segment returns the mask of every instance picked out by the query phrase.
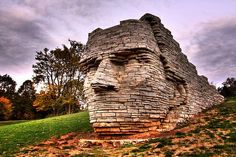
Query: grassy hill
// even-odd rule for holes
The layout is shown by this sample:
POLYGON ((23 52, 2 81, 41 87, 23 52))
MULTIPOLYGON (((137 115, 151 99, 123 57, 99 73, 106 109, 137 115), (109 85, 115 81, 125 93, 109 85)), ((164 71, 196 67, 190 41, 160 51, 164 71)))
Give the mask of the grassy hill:
POLYGON ((76 114, 57 117, 11 125, 0 127, 0 151, 4 151, 8 153, 15 153, 15 147, 20 148, 18 147, 26 146, 16 155, 20 157, 45 156, 57 156, 80 157, 119 157, 154 157, 158 156, 165 157, 177 156, 182 157, 199 157, 222 156, 236 156, 236 98, 229 98, 224 104, 218 105, 194 117, 187 123, 172 131, 160 134, 158 137, 150 139, 148 141, 135 144, 129 143, 122 146, 110 143, 97 143, 93 144, 89 143, 80 143, 81 134, 66 134, 64 133, 75 131, 92 131, 88 121, 88 114, 85 112, 76 114), (49 138, 53 136, 58 138, 49 138))
POLYGON ((20 123, 29 121, 31 120, 10 120, 8 121, 0 121, 0 126, 8 125, 20 123))
POLYGON ((218 105, 196 116, 190 120, 188 124, 185 124, 178 128, 172 131, 160 134, 159 136, 148 141, 135 144, 129 143, 122 146, 109 142, 105 143, 100 143, 91 144, 90 142, 81 144, 78 140, 82 137, 74 136, 64 135, 56 139, 50 139, 35 146, 26 147, 18 156, 22 157, 41 156, 57 156, 80 157, 156 157, 158 156, 163 157, 179 156, 180 157, 192 157, 229 156, 236 157, 236 98, 229 98, 224 104, 218 105))
POLYGON ((53 136, 57 137, 63 134, 65 134, 71 132, 87 132, 92 130, 91 126, 89 124, 89 120, 88 113, 86 112, 81 112, 79 113, 78 113, 49 118, 38 120, 34 120, 32 121, 15 124, 10 125, 0 126, 0 155, 8 156, 8 155, 18 151, 19 149, 20 148, 30 144, 34 144, 44 140, 48 139, 53 136))

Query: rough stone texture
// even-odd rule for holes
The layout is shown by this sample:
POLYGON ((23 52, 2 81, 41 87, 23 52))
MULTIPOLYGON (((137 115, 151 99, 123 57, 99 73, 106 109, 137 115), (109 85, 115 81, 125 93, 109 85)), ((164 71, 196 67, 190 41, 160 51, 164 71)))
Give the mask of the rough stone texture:
POLYGON ((81 66, 86 74, 84 86, 90 117, 90 121, 93 125, 95 132, 102 134, 132 134, 156 130, 163 131, 174 129, 178 123, 183 121, 209 107, 215 104, 222 102, 224 98, 218 94, 215 88, 209 84, 207 78, 203 76, 199 76, 194 65, 188 61, 187 57, 182 53, 178 43, 173 38, 170 31, 165 28, 158 17, 146 13, 140 20, 129 20, 121 21, 119 25, 104 30, 99 28, 90 33, 86 47, 86 51, 82 55, 81 62, 81 66))

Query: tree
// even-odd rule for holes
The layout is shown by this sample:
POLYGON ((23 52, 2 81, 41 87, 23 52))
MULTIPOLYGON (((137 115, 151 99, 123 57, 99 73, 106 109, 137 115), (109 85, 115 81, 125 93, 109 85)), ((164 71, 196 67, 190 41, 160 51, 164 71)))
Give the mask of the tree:
POLYGON ((36 90, 34 88, 33 82, 30 80, 26 80, 20 87, 17 92, 17 95, 15 99, 14 116, 17 119, 34 119, 35 117, 36 111, 33 106, 33 100, 34 102, 36 95, 35 97, 36 90))
POLYGON ((35 99, 35 95, 36 91, 34 87, 33 82, 31 80, 27 80, 23 82, 23 83, 18 90, 18 91, 17 93, 21 96, 27 98, 29 99, 27 100, 34 101, 35 99))
MULTIPOLYGON (((37 102, 38 106, 41 101, 38 101, 44 97, 51 97, 49 98, 55 101, 49 101, 47 104, 52 107, 53 106, 60 106, 62 105, 57 103, 62 103, 65 111, 70 114, 73 110, 73 107, 79 107, 76 105, 79 99, 83 98, 83 91, 82 87, 83 81, 83 76, 79 69, 80 54, 83 50, 84 46, 82 44, 75 41, 69 40, 70 44, 69 48, 63 44, 63 48, 57 48, 54 50, 49 51, 46 47, 43 51, 37 52, 35 59, 36 59, 36 64, 32 66, 35 75, 33 79, 36 84, 43 82, 47 90, 36 97, 37 102), (64 104, 63 102, 68 102, 64 104)), ((55 112, 55 109, 52 110, 55 112)))
POLYGON ((0 97, 0 120, 7 120, 11 117, 13 106, 10 100, 5 97, 0 97))
MULTIPOLYGON (((5 74, 6 75, 0 75, 0 97, 3 97, 7 99, 11 102, 11 107, 12 105, 11 109, 12 111, 13 105, 14 107, 16 103, 15 102, 17 98, 17 94, 15 92, 16 83, 9 75, 5 74)), ((13 115, 14 115, 14 111, 13 114, 12 113, 12 112, 11 111, 11 115, 13 115)), ((10 117, 6 118, 9 119, 9 118, 10 117)))
POLYGON ((223 96, 227 97, 232 96, 236 96, 236 79, 234 78, 227 78, 225 82, 222 83, 223 87, 218 88, 218 90, 223 96))
POLYGON ((57 103, 56 94, 55 96, 54 90, 49 90, 45 89, 47 90, 41 90, 40 93, 36 94, 36 98, 34 102, 33 101, 33 106, 35 107, 37 111, 43 112, 49 114, 58 115, 59 113, 60 108, 62 108, 61 105, 62 104, 57 103))
POLYGON ((6 75, 1 76, 3 75, 0 75, 0 96, 4 96, 8 98, 8 99, 12 99, 14 98, 16 83, 9 75, 5 74, 6 75))

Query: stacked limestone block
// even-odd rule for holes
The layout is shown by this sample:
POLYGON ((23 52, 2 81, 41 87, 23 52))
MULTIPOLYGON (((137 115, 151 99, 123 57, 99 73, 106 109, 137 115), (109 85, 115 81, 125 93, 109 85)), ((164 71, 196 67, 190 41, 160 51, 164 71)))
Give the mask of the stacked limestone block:
POLYGON ((217 93, 216 89, 209 84, 206 77, 202 76, 198 76, 195 66, 189 62, 186 56, 182 53, 178 43, 173 38, 169 30, 165 28, 158 17, 146 13, 140 20, 131 20, 121 21, 119 25, 104 30, 99 28, 89 34, 89 38, 86 47, 86 51, 82 54, 81 61, 81 66, 86 75, 84 86, 85 94, 87 100, 90 117, 90 121, 93 125, 95 132, 102 134, 132 134, 154 130, 164 131, 173 129, 178 123, 183 121, 207 108, 224 100, 222 96, 217 93))

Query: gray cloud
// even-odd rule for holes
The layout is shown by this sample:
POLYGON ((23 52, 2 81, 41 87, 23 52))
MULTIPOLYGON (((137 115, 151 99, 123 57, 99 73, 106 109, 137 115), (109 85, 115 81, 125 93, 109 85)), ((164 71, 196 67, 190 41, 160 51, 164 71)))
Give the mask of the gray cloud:
POLYGON ((192 52, 191 59, 193 63, 197 65, 199 73, 207 76, 211 82, 213 81, 218 84, 223 82, 227 77, 236 77, 236 18, 229 19, 225 18, 209 23, 203 25, 203 29, 194 36, 192 44, 189 49, 193 51, 192 52))
MULTIPOLYGON (((32 65, 34 62, 35 52, 41 50, 46 47, 52 49, 63 44, 67 43, 69 38, 74 40, 86 42, 88 32, 93 30, 97 21, 102 21, 102 8, 107 1, 100 2, 93 0, 88 1, 84 0, 72 0, 68 1, 62 0, 46 0, 42 1, 28 0, 1 0, 0 5, 0 75, 7 73, 11 75, 17 81, 19 85, 26 79, 30 79, 32 74, 32 65)), ((109 6, 111 3, 107 3, 109 6)))
POLYGON ((0 71, 8 70, 12 68, 19 68, 23 65, 28 63, 32 63, 35 53, 36 50, 47 43, 51 43, 50 38, 40 26, 37 22, 38 21, 30 20, 26 20, 26 19, 15 16, 10 12, 0 11, 0 52, 1 56, 0 61, 0 71))
POLYGON ((90 0, 46 0, 42 1, 30 0, 2 0, 0 3, 0 59, 0 73, 8 72, 11 69, 20 71, 20 67, 26 67, 31 68, 31 65, 34 59, 35 51, 42 50, 45 46, 51 49, 66 43, 69 38, 78 41, 86 42, 88 33, 97 28, 97 27, 106 28, 118 24, 120 20, 123 20, 129 18, 139 18, 144 12, 140 13, 140 8, 142 8, 146 2, 145 0, 129 1, 120 0, 116 1, 102 0, 104 1, 90 0), (126 10, 130 10, 129 14, 127 14, 126 10))

